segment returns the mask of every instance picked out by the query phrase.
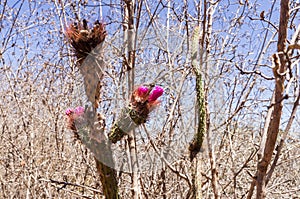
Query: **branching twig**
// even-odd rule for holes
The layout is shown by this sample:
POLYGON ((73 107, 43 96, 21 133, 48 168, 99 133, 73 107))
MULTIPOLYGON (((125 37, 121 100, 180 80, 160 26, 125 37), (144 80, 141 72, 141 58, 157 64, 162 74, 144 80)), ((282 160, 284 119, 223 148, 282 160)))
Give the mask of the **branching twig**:
POLYGON ((254 21, 255 20, 260 20, 265 22, 272 26, 276 31, 278 31, 278 27, 268 20, 267 20, 264 18, 253 18, 249 16, 248 17, 249 19, 254 21))
POLYGON ((41 178, 39 180, 41 181, 48 182, 60 185, 62 185, 59 189, 58 187, 58 192, 61 188, 62 189, 68 186, 80 187, 81 188, 87 189, 96 193, 98 193, 102 194, 104 193, 92 187, 84 185, 73 183, 65 181, 59 181, 51 179, 47 179, 41 178))
POLYGON ((187 182, 190 188, 192 187, 192 184, 189 178, 185 175, 181 173, 171 165, 159 151, 159 150, 151 138, 149 132, 147 130, 145 125, 143 123, 143 127, 146 133, 147 137, 150 142, 151 145, 155 151, 160 157, 170 170, 178 176, 183 179, 187 182))
POLYGON ((236 64, 235 63, 235 67, 242 73, 240 74, 256 74, 267 80, 274 80, 274 77, 269 77, 265 75, 260 71, 259 70, 251 71, 246 71, 244 70, 236 64))

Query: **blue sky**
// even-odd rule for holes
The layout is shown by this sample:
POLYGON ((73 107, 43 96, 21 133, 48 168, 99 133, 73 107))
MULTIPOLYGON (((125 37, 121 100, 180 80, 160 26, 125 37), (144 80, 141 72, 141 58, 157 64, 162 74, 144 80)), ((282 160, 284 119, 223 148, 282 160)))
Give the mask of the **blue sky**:
MULTIPOLYGON (((229 68, 234 67, 228 60, 233 59, 233 62, 238 63, 247 70, 252 70, 256 62, 262 48, 266 44, 263 39, 267 32, 267 42, 276 30, 265 22, 257 20, 261 12, 265 10, 265 18, 268 19, 272 13, 270 20, 274 25, 278 25, 279 17, 279 0, 277 0, 271 14, 272 1, 268 0, 262 1, 249 1, 250 5, 245 7, 236 1, 220 1, 214 16, 216 17, 213 26, 213 37, 214 49, 211 51, 217 54, 220 51, 216 48, 229 36, 228 44, 224 56, 218 56, 217 59, 228 59, 219 63, 224 64, 229 68), (234 19, 241 17, 239 22, 234 19), (234 48, 229 45, 235 45, 234 48), (255 20, 250 20, 250 17, 255 20)), ((12 35, 5 50, 2 43, 1 47, 1 51, 5 51, 3 55, 6 64, 16 68, 20 67, 20 65, 26 63, 26 60, 22 60, 23 55, 27 55, 27 59, 35 61, 37 67, 43 67, 45 62, 63 65, 67 63, 68 59, 65 54, 68 44, 64 42, 59 21, 59 14, 61 14, 61 10, 57 10, 53 3, 47 3, 31 2, 29 7, 28 1, 24 1, 19 18, 16 22, 16 29, 12 29, 12 35), (60 47, 65 51, 57 53, 60 47)), ((118 4, 110 5, 111 1, 101 1, 102 10, 99 1, 95 2, 89 1, 87 6, 79 6, 81 10, 81 17, 88 15, 88 19, 92 21, 100 19, 107 23, 108 38, 113 40, 116 47, 120 46, 122 42, 121 19, 122 14, 118 4)), ((144 55, 145 59, 137 63, 139 67, 143 67, 148 64, 155 68, 159 63, 163 69, 165 60, 163 56, 159 57, 157 65, 148 57, 157 56, 157 45, 163 45, 167 21, 166 22, 167 9, 160 4, 157 11, 160 15, 156 19, 156 28, 161 26, 160 38, 155 39, 155 28, 151 27, 144 41, 149 43, 147 50, 143 49, 139 52, 141 59, 144 55)), ((181 63, 186 57, 176 60, 176 51, 180 50, 178 35, 185 32, 183 20, 179 25, 175 16, 183 17, 181 1, 174 1, 170 3, 177 9, 170 13, 174 19, 170 24, 172 31, 170 38, 170 49, 174 55, 175 63, 181 63)), ((2 26, 0 36, 2 41, 7 41, 12 21, 23 1, 19 1, 9 1, 7 6, 12 7, 12 12, 5 12, 5 20, 2 21, 2 26)), ((262 60, 262 66, 257 68, 270 77, 272 73, 270 67, 270 57, 276 50, 276 46, 277 34, 274 41, 270 46, 262 60)), ((188 1, 189 4, 190 24, 196 23, 192 20, 197 14, 195 8, 194 1, 188 1)), ((149 14, 144 10, 142 14, 141 29, 148 26, 149 22, 149 14)), ((75 17, 70 5, 71 4, 65 3, 67 21, 70 21, 75 17)), ((273 81, 261 81, 256 89, 260 87, 264 87, 268 88, 272 87, 273 81)), ((270 97, 271 90, 267 90, 258 96, 262 99, 270 97)), ((110 52, 106 53, 112 58, 111 63, 120 65, 122 59, 116 60, 113 59, 113 54, 110 52)), ((149 8, 153 13, 158 1, 150 1, 149 8)), ((236 75, 236 69, 232 73, 228 73, 228 81, 232 80, 236 75)), ((266 110, 266 106, 258 108, 259 111, 266 110)), ((295 24, 299 24, 299 17, 295 19, 295 24)), ((295 31, 289 28, 289 36, 295 31)), ((168 1, 162 1, 165 7, 168 1)), ((0 5, 0 10, 3 11, 3 5, 0 5)), ((28 70, 35 71, 35 67, 28 70)), ((240 84, 240 91, 243 87, 240 84)), ((258 93, 254 92, 253 97, 258 93)))

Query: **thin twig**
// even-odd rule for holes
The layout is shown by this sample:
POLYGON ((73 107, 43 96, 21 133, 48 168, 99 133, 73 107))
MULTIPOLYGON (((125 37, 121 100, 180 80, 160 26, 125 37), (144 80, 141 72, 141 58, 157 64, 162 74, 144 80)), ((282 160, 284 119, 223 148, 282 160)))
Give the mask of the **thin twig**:
POLYGON ((58 189, 59 190, 68 186, 80 187, 81 188, 87 189, 94 192, 102 194, 104 193, 92 187, 84 185, 73 183, 65 181, 60 181, 51 179, 47 179, 41 178, 39 180, 41 181, 48 182, 60 185, 61 185, 63 186, 58 189))
POLYGON ((143 127, 146 133, 147 137, 150 142, 151 145, 155 151, 160 157, 170 170, 178 176, 183 179, 187 182, 190 188, 192 187, 192 183, 191 182, 187 176, 181 173, 171 165, 159 151, 159 150, 151 138, 149 133, 146 128, 145 124, 142 124, 143 127))

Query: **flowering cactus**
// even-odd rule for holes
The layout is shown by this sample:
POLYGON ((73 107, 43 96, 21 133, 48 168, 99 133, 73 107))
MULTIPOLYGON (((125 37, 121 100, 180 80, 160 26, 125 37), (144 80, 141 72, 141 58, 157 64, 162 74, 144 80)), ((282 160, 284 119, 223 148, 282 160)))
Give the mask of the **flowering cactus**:
POLYGON ((163 93, 163 88, 159 86, 157 86, 153 89, 151 93, 150 94, 151 89, 146 86, 139 86, 133 93, 131 98, 130 107, 131 107, 128 113, 130 114, 131 118, 137 126, 138 125, 139 125, 146 122, 147 119, 149 114, 159 102, 157 100, 163 93))
POLYGON ((69 128, 74 131, 78 130, 77 129, 75 124, 78 123, 80 123, 83 118, 82 115, 83 117, 84 111, 85 111, 83 107, 79 106, 80 107, 76 107, 73 111, 73 109, 69 108, 65 111, 66 117, 67 115, 67 120, 68 128, 69 128))
POLYGON ((139 86, 132 94, 129 106, 123 109, 119 118, 114 125, 109 135, 110 140, 115 143, 123 138, 126 133, 132 130, 138 126, 146 122, 148 118, 149 114, 159 103, 158 98, 162 95, 164 91, 162 87, 156 86, 150 94, 150 88, 146 86, 139 86))
POLYGON ((103 76, 103 69, 106 65, 103 58, 103 43, 107 34, 105 28, 105 24, 98 21, 98 20, 92 25, 94 26, 89 26, 87 20, 83 19, 82 21, 75 22, 71 24, 66 28, 65 33, 68 40, 72 46, 74 51, 77 58, 77 66, 81 74, 82 74, 85 91, 89 101, 93 104, 93 106, 97 109, 99 105, 100 95, 101 83, 103 76))
POLYGON ((75 122, 74 114, 74 110, 70 108, 68 108, 65 112, 65 113, 67 117, 67 127, 72 130, 75 131, 76 131, 75 122))
POLYGON ((107 34, 105 30, 105 25, 97 20, 91 29, 89 26, 87 21, 83 18, 82 22, 74 23, 67 28, 65 32, 68 40, 74 49, 77 59, 77 63, 76 65, 83 77, 83 82, 88 100, 92 103, 93 108, 92 110, 86 109, 85 111, 83 107, 78 107, 74 110, 69 108, 66 112, 69 128, 73 130, 74 135, 94 153, 95 158, 97 165, 97 171, 99 172, 105 198, 119 198, 118 193, 118 187, 116 179, 116 174, 114 168, 114 163, 110 146, 105 143, 106 138, 103 133, 104 126, 101 126, 100 123, 104 125, 104 123, 100 115, 96 114, 96 109, 99 107, 101 83, 103 76, 102 68, 106 65, 103 58, 103 45, 101 45, 104 41, 107 34), (105 160, 105 164, 101 160, 105 160))

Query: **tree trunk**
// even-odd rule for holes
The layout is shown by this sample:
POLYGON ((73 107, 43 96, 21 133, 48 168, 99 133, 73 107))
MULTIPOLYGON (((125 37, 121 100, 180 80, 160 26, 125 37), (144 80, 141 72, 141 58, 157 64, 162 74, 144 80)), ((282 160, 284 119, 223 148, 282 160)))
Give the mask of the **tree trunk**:
POLYGON ((273 59, 274 65, 273 71, 275 78, 275 104, 271 104, 273 107, 272 117, 271 118, 267 133, 267 137, 265 145, 262 159, 259 160, 257 168, 257 197, 258 199, 266 197, 266 175, 268 167, 270 163, 275 146, 279 130, 280 123, 282 112, 283 103, 284 95, 284 86, 285 76, 283 75, 286 70, 286 59, 285 55, 287 34, 287 28, 289 16, 289 0, 281 0, 280 9, 280 20, 278 37, 277 50, 278 53, 273 55, 273 59))

